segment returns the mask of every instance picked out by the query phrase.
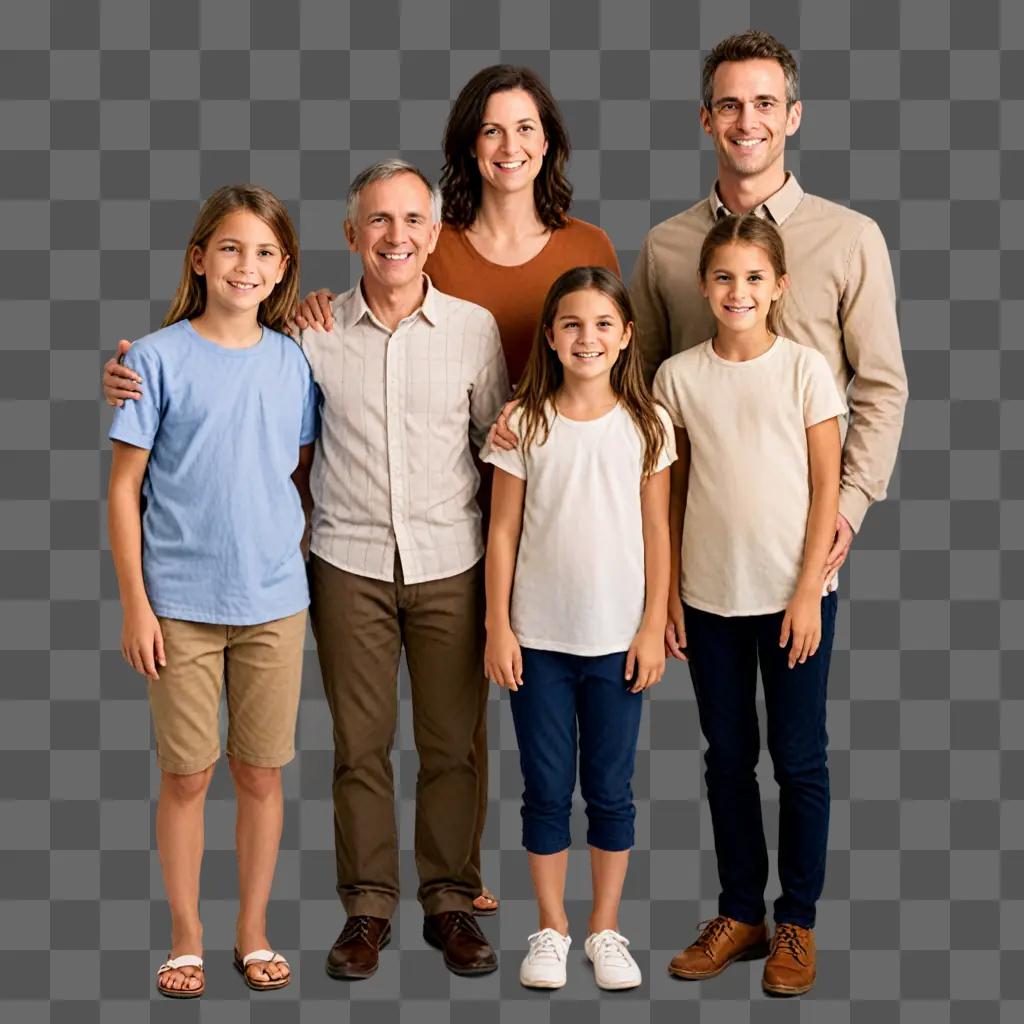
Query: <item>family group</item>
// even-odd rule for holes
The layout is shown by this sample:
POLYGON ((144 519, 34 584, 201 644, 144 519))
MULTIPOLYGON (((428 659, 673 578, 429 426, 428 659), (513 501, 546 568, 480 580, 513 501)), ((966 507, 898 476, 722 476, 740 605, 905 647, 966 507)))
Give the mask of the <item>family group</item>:
POLYGON ((477 72, 454 101, 444 133, 440 189, 408 162, 387 159, 362 171, 349 186, 343 233, 363 272, 351 291, 299 294, 299 240, 282 202, 256 185, 223 186, 205 201, 187 244, 181 281, 162 328, 120 351, 104 368, 104 394, 114 406, 108 528, 124 612, 122 655, 147 680, 161 777, 156 834, 172 925, 170 952, 155 981, 163 996, 195 998, 205 991, 199 888, 205 797, 220 750, 219 705, 226 694, 228 758, 237 796, 238 912, 234 963, 250 989, 287 986, 291 968, 268 940, 266 915, 283 823, 281 768, 293 758, 307 608, 334 730, 333 799, 338 894, 348 917, 325 963, 332 978, 364 979, 376 972, 400 893, 391 753, 397 724, 399 657, 407 655, 417 756, 415 850, 424 936, 457 975, 493 972, 498 958, 477 921, 499 909, 481 874, 481 840, 487 806, 487 681, 507 689, 523 776, 522 831, 540 916, 518 973, 524 987, 564 986, 571 940, 564 899, 576 772, 587 814, 593 897, 584 948, 601 988, 635 988, 643 979, 617 918, 634 834, 633 770, 645 690, 661 681, 668 658, 687 660, 706 748, 706 779, 720 883, 717 914, 667 966, 680 979, 709 979, 736 961, 763 958, 766 992, 799 995, 815 984, 815 915, 825 876, 829 807, 825 694, 837 611, 836 576, 870 504, 883 497, 896 457, 907 395, 887 243, 871 218, 806 192, 784 165, 785 145, 802 121, 796 62, 771 34, 751 30, 719 42, 703 63, 699 115, 719 164, 710 196, 648 232, 627 289, 609 236, 570 215, 569 139, 555 99, 532 70, 500 64, 477 72), (779 788, 778 896, 768 928, 765 897, 769 866, 756 771, 760 745, 755 695, 759 668, 767 713, 767 743, 779 788))

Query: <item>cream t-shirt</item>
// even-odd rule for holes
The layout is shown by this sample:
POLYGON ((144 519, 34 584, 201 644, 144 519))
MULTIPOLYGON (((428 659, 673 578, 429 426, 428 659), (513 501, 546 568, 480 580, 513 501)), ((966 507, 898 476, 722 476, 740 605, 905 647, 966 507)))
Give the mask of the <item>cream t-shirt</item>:
MULTIPOLYGON (((780 336, 766 352, 750 361, 734 362, 721 359, 708 341, 665 360, 655 377, 654 392, 677 426, 686 429, 692 449, 681 555, 681 590, 684 603, 723 616, 767 614, 783 610, 792 597, 801 568, 810 498, 806 428, 846 413, 846 406, 825 358, 817 351, 780 336)), ((835 576, 825 585, 824 594, 836 587, 835 576)))
MULTIPOLYGON (((543 444, 534 441, 524 455, 521 442, 510 452, 486 445, 480 458, 527 482, 522 525, 511 602, 511 626, 522 647, 593 656, 628 650, 642 621, 645 601, 645 575, 640 494, 643 456, 643 440, 627 410, 620 404, 595 421, 575 421, 550 412, 551 432, 543 444)), ((658 472, 676 460, 674 434, 668 414, 657 409, 667 435, 657 463, 658 472)), ((511 430, 519 434, 518 409, 510 417, 511 430)))

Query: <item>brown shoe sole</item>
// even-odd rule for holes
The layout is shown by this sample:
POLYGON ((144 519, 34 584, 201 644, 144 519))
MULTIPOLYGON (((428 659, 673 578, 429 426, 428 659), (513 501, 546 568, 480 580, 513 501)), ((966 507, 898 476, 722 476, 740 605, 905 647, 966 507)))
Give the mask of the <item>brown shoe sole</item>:
MULTIPOLYGON (((364 980, 370 978, 377 972, 379 965, 379 960, 372 970, 362 972, 333 967, 328 959, 325 967, 326 973, 332 978, 336 980, 364 980)), ((386 936, 378 945, 378 952, 388 946, 391 940, 390 929, 386 936)))
POLYGON ((816 978, 812 978, 811 982, 803 986, 793 986, 771 985, 762 979, 762 988, 765 993, 776 996, 795 996, 805 994, 813 988, 816 978))
POLYGON ((720 974, 732 964, 736 962, 756 960, 765 958, 770 950, 768 941, 743 950, 726 961, 714 971, 700 973, 685 971, 677 968, 673 968, 671 964, 667 967, 669 974, 675 977, 687 980, 703 980, 715 977, 720 974))

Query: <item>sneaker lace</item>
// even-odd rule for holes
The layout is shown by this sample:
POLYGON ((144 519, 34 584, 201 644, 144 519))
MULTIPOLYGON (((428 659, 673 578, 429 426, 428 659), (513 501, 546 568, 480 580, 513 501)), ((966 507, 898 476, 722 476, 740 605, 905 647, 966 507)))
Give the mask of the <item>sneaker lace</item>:
POLYGON ((720 916, 701 922, 698 926, 700 933, 695 943, 710 959, 714 960, 713 947, 719 938, 729 934, 732 929, 732 921, 727 917, 720 916))
POLYGON ((771 950, 773 955, 780 950, 790 956, 802 965, 806 965, 807 951, 800 938, 799 932, 795 926, 790 924, 778 924, 772 937, 771 950))
POLYGON ((622 967, 628 967, 631 963, 631 955, 626 951, 630 941, 620 934, 609 929, 597 934, 592 941, 595 951, 595 959, 600 959, 611 966, 622 967))
POLYGON ((529 948, 528 959, 531 963, 560 963, 564 957, 563 947, 555 940, 555 932, 551 929, 545 929, 528 937, 529 948))

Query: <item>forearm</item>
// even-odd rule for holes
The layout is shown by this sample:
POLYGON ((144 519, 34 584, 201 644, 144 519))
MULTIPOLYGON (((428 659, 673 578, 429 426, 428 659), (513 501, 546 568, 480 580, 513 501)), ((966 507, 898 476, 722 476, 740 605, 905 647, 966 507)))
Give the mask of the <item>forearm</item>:
POLYGON ((663 469, 645 481, 642 486, 641 501, 645 572, 645 605, 641 629, 654 629, 659 635, 664 633, 667 615, 667 607, 671 574, 670 525, 670 492, 671 470, 663 469))
POLYGON ((814 425, 807 430, 809 468, 810 504, 807 521, 802 565, 797 585, 798 592, 808 590, 819 594, 825 579, 827 559, 835 538, 839 504, 840 438, 837 418, 833 418, 814 425))
MULTIPOLYGON (((672 559, 669 522, 644 527, 644 552, 646 592, 643 618, 641 628, 649 628, 663 634, 665 628, 673 562, 678 565, 678 556, 672 559)), ((676 585, 678 585, 678 573, 676 573, 676 585)))
POLYGON ((824 567, 834 539, 838 509, 838 495, 836 487, 827 491, 824 489, 813 491, 808 516, 801 571, 797 583, 797 590, 812 589, 819 592, 824 582, 824 567))
POLYGON ((843 451, 839 509, 855 530, 859 530, 868 506, 884 498, 898 452, 907 398, 906 379, 896 377, 884 387, 874 382, 869 390, 855 380, 850 397, 851 418, 843 451))
POLYGON ((130 607, 149 604, 145 588, 142 567, 142 542, 141 505, 139 491, 129 484, 111 484, 108 499, 108 528, 111 551, 118 583, 122 606, 126 609, 130 607))
POLYGON ((677 459, 670 469, 670 482, 671 486, 669 519, 670 541, 670 596, 679 596, 681 588, 681 551, 688 487, 689 459, 689 443, 686 431, 676 428, 676 443, 677 459))
POLYGON ((514 577, 518 540, 518 535, 492 521, 488 539, 485 568, 486 614, 486 627, 488 631, 511 628, 510 619, 510 601, 514 577))

